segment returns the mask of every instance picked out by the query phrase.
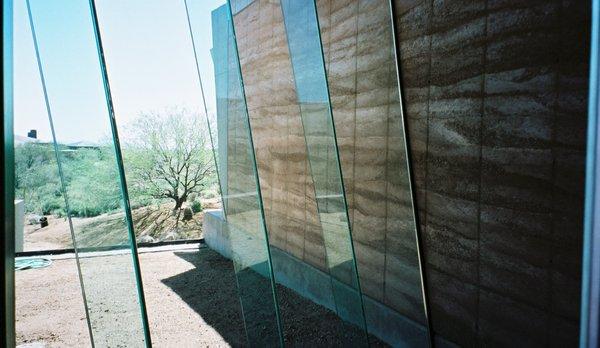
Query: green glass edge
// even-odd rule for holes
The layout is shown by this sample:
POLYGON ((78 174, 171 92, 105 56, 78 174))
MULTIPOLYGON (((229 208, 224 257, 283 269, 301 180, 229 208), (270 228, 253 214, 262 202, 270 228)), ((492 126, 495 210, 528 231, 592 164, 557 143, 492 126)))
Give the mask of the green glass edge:
POLYGON ((3 202, 2 213, 4 229, 2 239, 2 273, 3 286, 2 293, 2 316, 0 320, 2 340, 0 344, 9 347, 15 347, 15 314, 14 259, 15 250, 14 237, 14 158, 13 119, 13 88, 14 84, 13 55, 13 0, 3 0, 2 25, 3 29, 3 67, 2 71, 3 79, 3 118, 2 131, 4 147, 2 157, 4 166, 2 184, 3 202))
POLYGON ((200 88, 203 106, 207 128, 209 134, 209 138, 211 146, 212 156, 215 167, 218 185, 219 194, 221 201, 223 212, 223 218, 226 222, 226 210, 223 198, 222 190, 221 177, 219 171, 219 166, 217 160, 217 154, 215 148, 213 136, 209 118, 208 113, 205 97, 204 89, 200 72, 200 68, 198 60, 197 51, 192 28, 188 4, 188 0, 184 0, 184 5, 186 13, 186 17, 190 36, 190 39, 194 56, 195 65, 200 88))
POLYGON ((262 195, 256 162, 256 157, 249 117, 247 107, 247 103, 242 74, 236 35, 234 19, 231 4, 231 0, 227 0, 228 9, 234 47, 234 58, 236 61, 237 73, 239 77, 242 98, 246 124, 248 134, 250 151, 258 198, 260 210, 261 222, 266 245, 268 266, 269 270, 269 276, 271 284, 277 322, 280 341, 280 346, 284 347, 283 332, 279 304, 276 292, 275 283, 269 239, 267 227, 265 222, 265 218, 262 195))
POLYGON ((26 4, 28 17, 32 38, 39 75, 44 98, 45 107, 50 127, 53 143, 53 150, 55 155, 60 183, 61 193, 64 199, 66 215, 68 220, 70 234, 75 256, 77 270, 79 283, 86 316, 86 320, 91 346, 95 347, 94 338, 88 304, 79 255, 79 250, 72 221, 71 212, 60 154, 59 144, 57 140, 47 89, 39 48, 33 17, 31 9, 30 0, 25 0, 26 4))
MULTIPOLYGON (((313 6, 312 13, 315 19, 316 29, 320 51, 322 72, 325 82, 325 89, 327 92, 327 105, 328 115, 330 119, 334 151, 336 164, 339 174, 341 193, 344 205, 344 211, 346 218, 346 224, 348 228, 349 243, 352 259, 352 267, 357 286, 357 290, 360 304, 362 329, 365 336, 366 345, 368 346, 368 331, 366 322, 366 318, 364 302, 356 258, 353 240, 347 201, 346 192, 340 160, 336 129, 331 106, 330 95, 327 71, 326 72, 323 47, 319 21, 317 11, 316 0, 310 1, 313 6)), ((289 48, 289 39, 286 26, 286 38, 288 42, 288 50, 289 48)), ((282 6, 282 14, 285 19, 285 14, 282 6)), ((304 126, 304 118, 301 111, 301 116, 304 126)), ((314 181, 314 175, 311 168, 311 175, 314 181)), ((310 157, 310 150, 306 152, 310 157)), ((306 139, 304 143, 308 146, 306 139)), ((294 68, 291 73, 294 74, 294 68)), ((292 54, 290 51, 290 59, 292 54)), ((294 78, 296 83, 296 78, 294 78)))
POLYGON ((408 121, 406 116, 404 98, 402 91, 402 78, 400 48, 400 44, 395 20, 396 16, 396 8, 393 0, 388 0, 389 6, 390 21, 393 44, 394 58, 398 91, 403 134, 406 166, 411 198, 411 205, 413 216, 414 229, 421 283, 421 292, 423 304, 423 309, 426 320, 428 343, 429 347, 434 347, 434 337, 427 286, 427 277, 425 265, 421 226, 419 216, 417 209, 417 202, 416 189, 412 164, 412 154, 410 141, 409 139, 410 135, 408 131, 408 121))
POLYGON ((89 0, 89 5, 91 13, 94 34, 98 57, 101 70, 103 85, 109 117, 116 159, 118 170, 123 202, 128 230, 132 258, 138 296, 140 307, 140 311, 146 347, 150 348, 152 345, 147 314, 145 298, 136 242, 128 192, 120 144, 115 115, 103 47, 96 7, 95 0, 89 0))

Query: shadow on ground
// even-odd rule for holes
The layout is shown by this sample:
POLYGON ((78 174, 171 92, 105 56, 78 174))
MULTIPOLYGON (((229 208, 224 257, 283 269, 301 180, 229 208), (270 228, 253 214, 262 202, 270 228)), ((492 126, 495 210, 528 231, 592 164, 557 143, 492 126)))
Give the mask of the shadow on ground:
MULTIPOLYGON (((164 284, 168 286, 179 296, 228 342, 231 346, 246 346, 247 342, 232 262, 210 249, 203 247, 194 253, 177 252, 174 254, 192 264, 196 268, 164 280, 164 284)), ((277 294, 284 331, 284 340, 286 345, 300 345, 320 347, 351 346, 363 346, 365 341, 364 333, 358 327, 343 321, 333 312, 299 295, 288 288, 278 285, 277 294)), ((247 316, 250 332, 253 339, 262 338, 263 342, 272 342, 271 338, 276 337, 277 330, 273 316, 271 292, 264 293, 264 289, 270 289, 267 279, 252 271, 246 270, 238 278, 245 284, 256 284, 251 288, 260 290, 244 293, 244 303, 247 309, 250 303, 255 303, 253 314, 247 316)), ((383 346, 380 341, 370 337, 371 346, 383 346)))
POLYGON ((235 278, 231 261, 223 257, 217 253, 207 248, 200 248, 198 252, 193 253, 183 252, 178 252, 174 254, 194 265, 194 269, 163 280, 164 284, 168 286, 202 317, 206 323, 218 331, 225 341, 234 346, 240 346, 245 345, 246 340, 243 321, 241 315, 241 309, 238 297, 235 278))

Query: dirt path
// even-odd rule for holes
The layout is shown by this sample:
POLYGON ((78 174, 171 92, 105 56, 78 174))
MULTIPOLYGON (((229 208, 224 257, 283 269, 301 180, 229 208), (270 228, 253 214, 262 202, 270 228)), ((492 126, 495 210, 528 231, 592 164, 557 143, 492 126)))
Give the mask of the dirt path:
MULTIPOLYGON (((141 252, 140 259, 144 288, 152 338, 154 347, 209 347, 242 346, 246 343, 235 276, 231 261, 205 247, 199 249, 187 246, 188 250, 175 250, 156 252, 141 252)), ((20 271, 16 273, 17 337, 18 343, 40 343, 48 347, 89 347, 89 341, 83 305, 74 260, 70 258, 57 260, 48 268, 20 271)), ((353 326, 342 321, 332 312, 300 296, 288 289, 278 286, 286 344, 310 346, 360 346, 364 336, 353 326)), ((110 282, 110 275, 98 267, 98 277, 110 282)), ((87 267, 87 272, 93 273, 97 268, 87 267)), ((113 321, 105 324, 114 326, 113 321)), ((100 263, 103 257, 96 257, 100 263)))

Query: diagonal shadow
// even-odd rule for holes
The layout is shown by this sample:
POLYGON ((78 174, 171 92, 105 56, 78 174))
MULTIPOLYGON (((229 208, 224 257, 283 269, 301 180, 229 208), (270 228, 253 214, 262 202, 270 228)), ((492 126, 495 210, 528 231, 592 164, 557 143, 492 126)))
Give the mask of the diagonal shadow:
MULTIPOLYGON (((246 346, 247 342, 235 275, 232 262, 209 248, 203 247, 194 253, 176 252, 175 255, 194 265, 194 269, 163 280, 164 284, 168 286, 176 293, 213 328, 218 331, 225 341, 233 346, 246 346)), ((334 347, 363 346, 364 336, 359 328, 342 320, 332 311, 323 307, 287 288, 278 284, 277 293, 283 327, 285 344, 293 346, 334 347)), ((246 270, 238 276, 252 279, 256 282, 267 282, 267 279, 250 270, 246 270)), ((276 330, 249 318, 250 330, 267 331, 276 330)), ((257 292, 252 295, 259 298, 271 295, 257 292)), ((383 344, 379 341, 371 337, 376 347, 383 344)))
POLYGON ((169 287, 196 312, 201 316, 206 323, 219 332, 223 339, 232 346, 241 346, 246 345, 246 339, 234 272, 232 262, 213 251, 207 248, 200 248, 198 252, 193 253, 183 252, 178 252, 174 254, 195 266, 192 269, 161 281, 169 287))

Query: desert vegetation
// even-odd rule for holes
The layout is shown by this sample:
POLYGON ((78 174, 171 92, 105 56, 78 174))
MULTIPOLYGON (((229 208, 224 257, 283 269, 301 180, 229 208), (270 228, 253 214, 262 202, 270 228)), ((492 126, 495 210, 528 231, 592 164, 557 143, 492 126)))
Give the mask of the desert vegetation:
MULTIPOLYGON (((195 114, 178 107, 160 112, 143 113, 125 127, 121 143, 128 189, 136 235, 139 241, 150 242, 164 240, 199 238, 201 233, 201 210, 219 206, 218 187, 209 136, 195 114)), ((120 234, 117 221, 123 221, 121 189, 112 140, 107 140, 98 144, 74 145, 61 144, 57 146, 71 216, 78 219, 89 219, 89 223, 82 225, 81 232, 86 238, 103 236, 109 239, 111 234, 120 234)), ((34 141, 15 145, 16 197, 25 201, 26 223, 36 226, 40 217, 44 216, 55 221, 66 216, 66 210, 54 145, 50 143, 34 141)), ((65 221, 64 228, 69 229, 65 221)))

